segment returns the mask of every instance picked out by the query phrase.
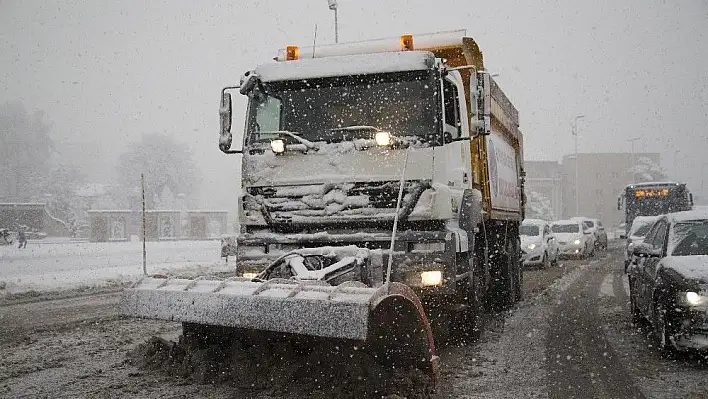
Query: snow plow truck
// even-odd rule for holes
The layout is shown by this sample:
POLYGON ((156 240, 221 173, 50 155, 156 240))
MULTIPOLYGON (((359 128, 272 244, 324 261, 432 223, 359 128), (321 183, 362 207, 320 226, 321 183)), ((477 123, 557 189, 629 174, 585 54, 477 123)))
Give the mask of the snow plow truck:
POLYGON ((183 322, 184 335, 235 329, 357 341, 383 363, 415 365, 437 379, 438 367, 434 343, 452 336, 473 337, 482 328, 480 316, 485 308, 506 308, 521 298, 522 273, 520 262, 519 226, 523 218, 523 150, 517 110, 484 68, 482 52, 464 30, 304 48, 287 45, 274 60, 244 74, 239 85, 224 88, 221 93, 219 150, 227 154, 242 154, 242 172, 236 276, 225 279, 208 278, 188 279, 148 276, 122 294, 121 309, 125 315, 183 322), (238 92, 248 98, 243 138, 232 143, 232 93, 238 92))

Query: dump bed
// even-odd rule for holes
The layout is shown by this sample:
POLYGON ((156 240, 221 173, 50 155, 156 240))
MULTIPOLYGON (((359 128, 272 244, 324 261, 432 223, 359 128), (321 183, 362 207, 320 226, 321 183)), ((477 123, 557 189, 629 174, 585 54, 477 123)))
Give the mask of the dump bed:
MULTIPOLYGON (((523 151, 523 136, 519 129, 519 116, 517 110, 493 78, 490 78, 491 110, 491 135, 479 137, 471 142, 473 158, 471 167, 473 171, 475 186, 483 193, 485 216, 489 219, 522 221, 523 217, 523 185, 522 179, 523 151)), ((469 84, 474 72, 484 70, 483 56, 477 44, 472 38, 460 36, 455 39, 454 33, 448 41, 440 41, 432 46, 417 49, 430 51, 440 58, 445 58, 449 67, 457 67, 473 65, 474 69, 460 69, 466 91, 465 96, 469 104, 470 99, 469 84)))

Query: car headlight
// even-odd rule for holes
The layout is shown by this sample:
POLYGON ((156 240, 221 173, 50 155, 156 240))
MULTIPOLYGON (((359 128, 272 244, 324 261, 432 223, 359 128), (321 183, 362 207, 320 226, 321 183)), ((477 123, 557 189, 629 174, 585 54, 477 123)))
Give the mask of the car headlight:
POLYGON ((575 239, 573 243, 576 245, 580 245, 581 241, 580 239, 575 239))
POLYGON ((442 272, 438 270, 434 271, 426 271, 421 273, 421 281, 423 286, 436 286, 442 284, 442 272))
POLYGON ((687 292, 683 292, 679 293, 679 301, 685 305, 693 307, 708 307, 708 296, 702 295, 701 293, 693 291, 689 291, 687 292))
POLYGON ((271 148, 273 152, 277 154, 282 153, 285 151, 285 144, 283 140, 281 139, 276 139, 271 141, 271 148))
POLYGON ((532 250, 536 248, 536 244, 534 243, 530 244, 526 247, 530 250, 532 250))

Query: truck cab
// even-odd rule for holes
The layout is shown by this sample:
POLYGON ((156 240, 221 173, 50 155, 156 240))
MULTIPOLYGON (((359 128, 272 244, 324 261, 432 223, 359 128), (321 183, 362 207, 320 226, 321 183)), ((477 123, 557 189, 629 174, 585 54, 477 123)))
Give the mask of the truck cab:
POLYGON ((239 206, 238 264, 244 273, 256 271, 264 264, 297 248, 352 245, 380 251, 381 264, 393 253, 397 258, 391 279, 407 284, 422 293, 456 294, 462 281, 479 275, 479 285, 487 287, 493 279, 490 271, 495 253, 504 253, 518 265, 518 225, 522 218, 521 143, 517 112, 481 65, 481 54, 473 40, 454 34, 406 35, 394 39, 306 48, 288 46, 280 52, 275 62, 262 65, 244 75, 239 86, 222 91, 220 148, 225 152, 242 152, 242 195, 239 206), (243 137, 232 150, 230 91, 237 89, 249 98, 243 137), (497 240, 498 230, 506 232, 503 240, 497 240))

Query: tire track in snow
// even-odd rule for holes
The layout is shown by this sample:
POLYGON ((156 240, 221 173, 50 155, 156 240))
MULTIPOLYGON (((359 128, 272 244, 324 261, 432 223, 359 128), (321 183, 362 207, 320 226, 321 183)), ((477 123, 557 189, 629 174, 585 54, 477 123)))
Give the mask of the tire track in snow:
POLYGON ((559 303, 549 320, 549 331, 546 343, 546 368, 549 393, 549 398, 644 398, 643 394, 636 387, 633 379, 626 371, 607 342, 602 327, 602 320, 598 312, 599 295, 602 291, 615 295, 616 285, 622 283, 610 272, 615 256, 609 256, 598 262, 591 262, 582 275, 561 295, 559 303))

